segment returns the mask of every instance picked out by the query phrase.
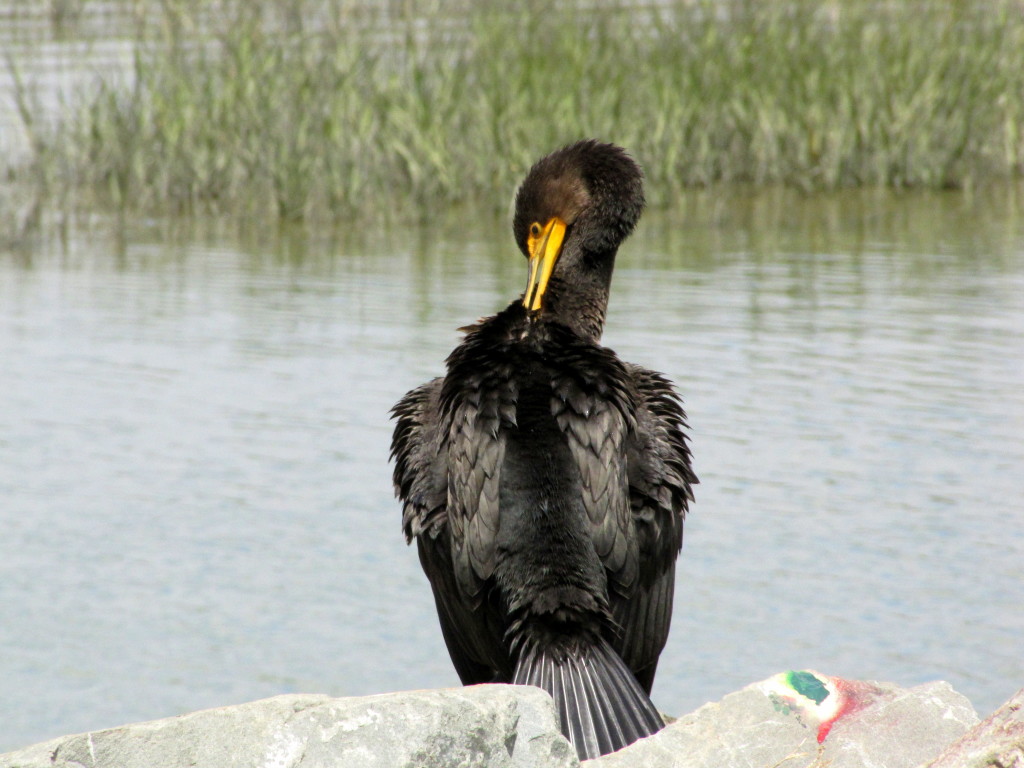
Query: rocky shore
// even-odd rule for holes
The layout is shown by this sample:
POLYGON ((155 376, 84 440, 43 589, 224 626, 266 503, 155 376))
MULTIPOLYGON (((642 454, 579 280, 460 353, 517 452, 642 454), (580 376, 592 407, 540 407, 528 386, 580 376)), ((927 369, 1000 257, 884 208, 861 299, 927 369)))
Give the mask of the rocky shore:
MULTIPOLYGON (((560 734, 550 697, 539 689, 520 686, 484 685, 464 688, 404 692, 352 698, 333 698, 323 695, 284 695, 259 701, 55 739, 0 756, 0 768, 330 768, 462 767, 571 768, 580 764, 571 746, 560 734)), ((1024 688, 988 719, 980 722, 969 701, 942 681, 905 689, 891 684, 846 680, 808 671, 793 671, 754 684, 671 722, 662 732, 614 754, 586 763, 597 768, 768 768, 774 766, 789 768, 967 768, 1024 766, 1024 688)))

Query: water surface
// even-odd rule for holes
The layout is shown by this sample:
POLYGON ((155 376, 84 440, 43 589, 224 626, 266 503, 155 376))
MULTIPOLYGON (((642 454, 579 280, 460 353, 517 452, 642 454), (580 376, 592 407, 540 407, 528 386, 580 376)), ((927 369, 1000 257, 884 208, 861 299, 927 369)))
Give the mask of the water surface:
MULTIPOLYGON (((456 217, 450 226, 356 237, 244 236, 215 229, 172 237, 139 221, 119 240, 99 228, 36 238, 0 261, 0 751, 54 736, 290 692, 354 695, 456 684, 414 550, 405 546, 390 485, 388 408, 407 390, 439 372, 461 325, 500 308, 520 291, 526 274, 503 221, 491 226, 456 217)), ((667 372, 685 395, 700 486, 686 531, 672 633, 661 663, 653 699, 667 712, 681 713, 789 667, 910 685, 946 678, 985 714, 1023 685, 1024 585, 1021 479, 1024 475, 1024 233, 1014 199, 952 195, 900 197, 860 195, 807 201, 793 195, 700 201, 671 213, 648 215, 619 258, 605 342, 623 357, 667 372)))

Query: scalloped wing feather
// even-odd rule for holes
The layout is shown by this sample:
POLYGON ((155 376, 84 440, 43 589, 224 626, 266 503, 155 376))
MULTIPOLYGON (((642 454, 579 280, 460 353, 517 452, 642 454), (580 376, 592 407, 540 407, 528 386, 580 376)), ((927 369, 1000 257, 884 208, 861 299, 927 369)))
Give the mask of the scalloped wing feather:
POLYGON ((584 507, 590 521, 592 541, 616 591, 629 593, 636 579, 639 565, 627 484, 626 440, 635 423, 626 370, 610 350, 585 344, 562 343, 569 351, 552 380, 552 413, 567 439, 571 453, 580 471, 584 507))
POLYGON ((437 405, 442 379, 437 378, 409 392, 391 410, 396 421, 391 446, 391 457, 395 464, 393 479, 396 494, 403 504, 403 530, 408 542, 425 531, 435 536, 444 523, 447 497, 447 464, 440 448, 441 439, 437 418, 437 405))
POLYGON ((486 345, 486 341, 473 334, 449 357, 449 373, 441 394, 442 421, 447 425, 447 440, 445 444, 451 469, 447 486, 447 506, 451 535, 452 561, 460 591, 474 603, 479 601, 484 583, 492 576, 495 566, 497 534, 500 524, 500 475, 505 452, 505 435, 502 424, 514 424, 516 392, 508 363, 486 345), (480 355, 484 355, 485 363, 480 363, 480 355), (474 361, 472 365, 462 365, 467 361, 474 361))

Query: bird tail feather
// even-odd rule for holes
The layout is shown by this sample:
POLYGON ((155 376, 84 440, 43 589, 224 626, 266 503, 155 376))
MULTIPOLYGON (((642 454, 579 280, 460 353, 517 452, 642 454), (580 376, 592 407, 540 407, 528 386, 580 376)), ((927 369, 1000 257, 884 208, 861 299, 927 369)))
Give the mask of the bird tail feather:
POLYGON ((512 681, 516 684, 533 685, 548 691, 554 700, 562 731, 574 746, 581 760, 591 759, 620 749, 663 728, 664 721, 625 663, 603 638, 577 654, 557 654, 535 647, 520 655, 512 681))

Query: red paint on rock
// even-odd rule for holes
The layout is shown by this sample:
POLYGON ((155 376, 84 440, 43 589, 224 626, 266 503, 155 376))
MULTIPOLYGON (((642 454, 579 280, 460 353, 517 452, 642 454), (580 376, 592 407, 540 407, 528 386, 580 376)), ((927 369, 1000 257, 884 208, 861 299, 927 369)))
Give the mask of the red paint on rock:
POLYGON ((817 739, 819 744, 823 743, 829 734, 834 724, 841 718, 862 708, 871 700, 863 694, 869 693, 874 688, 859 681, 851 681, 832 676, 831 681, 835 687, 840 703, 835 715, 830 719, 821 723, 818 730, 817 739))

